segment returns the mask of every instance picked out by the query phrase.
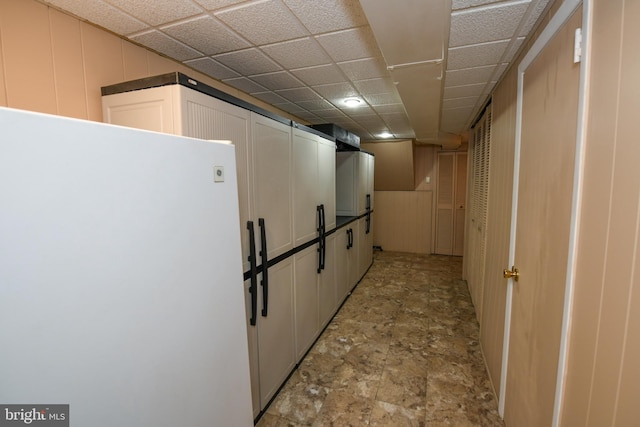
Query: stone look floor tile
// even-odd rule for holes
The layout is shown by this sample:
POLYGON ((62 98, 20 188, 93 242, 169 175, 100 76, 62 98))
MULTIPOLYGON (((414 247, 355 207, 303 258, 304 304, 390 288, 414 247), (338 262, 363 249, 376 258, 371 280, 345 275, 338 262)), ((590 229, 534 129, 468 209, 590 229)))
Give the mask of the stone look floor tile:
POLYGON ((375 252, 374 264, 293 374, 258 423, 258 427, 339 426, 493 426, 504 427, 497 411, 497 403, 486 372, 479 343, 479 330, 466 283, 461 280, 462 259, 453 257, 385 252, 375 252))

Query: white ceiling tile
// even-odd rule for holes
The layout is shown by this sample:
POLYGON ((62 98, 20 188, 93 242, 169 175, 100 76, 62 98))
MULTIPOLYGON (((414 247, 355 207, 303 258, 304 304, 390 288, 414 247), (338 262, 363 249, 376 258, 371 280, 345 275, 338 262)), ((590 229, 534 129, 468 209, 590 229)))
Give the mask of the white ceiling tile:
POLYGON ((514 33, 517 29, 526 11, 529 4, 529 0, 525 0, 515 3, 501 3, 484 7, 452 13, 451 20, 451 29, 449 46, 454 47, 491 41, 500 40, 512 37, 514 33))
POLYGON ((497 65, 486 66, 457 70, 450 70, 446 72, 445 83, 445 87, 462 85, 463 84, 468 84, 479 83, 488 81, 497 69, 497 65))
POLYGON ((340 62, 350 60, 380 56, 381 54, 378 48, 373 34, 368 27, 360 27, 360 28, 345 30, 317 36, 316 39, 328 53, 335 62, 340 62))
POLYGON ((461 86, 449 87, 445 88, 444 91, 443 99, 460 98, 472 96, 479 96, 483 91, 485 87, 486 83, 478 83, 480 84, 465 85, 461 86))
POLYGON ((355 81, 353 82, 354 84, 361 94, 365 95, 368 94, 377 94, 394 93, 398 93, 395 86, 390 78, 374 78, 376 79, 371 79, 355 81))
POLYGON ((227 79, 223 80, 224 83, 234 87, 247 93, 263 92, 268 89, 260 85, 248 78, 244 77, 239 77, 237 78, 227 79))
POLYGON ((87 20, 119 34, 131 34, 148 28, 148 25, 141 21, 102 1, 84 2, 79 2, 76 0, 46 0, 46 2, 59 8, 70 12, 87 20))
POLYGON ((452 10, 456 10, 488 4, 500 2, 505 0, 452 0, 452 10))
POLYGON ((217 18, 221 20, 254 44, 262 45, 299 38, 309 34, 291 12, 278 0, 263 0, 249 2, 214 13, 217 18))
POLYGON ((221 80, 234 77, 239 77, 240 75, 234 71, 212 59, 207 57, 184 62, 186 63, 184 64, 215 78, 221 80))
POLYGON ((324 110, 318 110, 314 111, 315 114, 320 117, 329 121, 332 121, 338 119, 343 119, 345 116, 343 112, 336 108, 332 107, 332 108, 324 110))
POLYGON ((251 75, 267 73, 281 70, 281 67, 256 48, 247 49, 213 56, 214 59, 234 70, 244 75, 251 75))
POLYGON ((511 40, 503 40, 501 41, 491 42, 454 48, 450 48, 448 52, 447 69, 455 69, 470 68, 492 64, 497 64, 501 59, 510 41, 511 40))
POLYGON ((376 78, 389 78, 389 74, 386 68, 383 58, 368 58, 353 61, 343 62, 338 64, 345 74, 352 80, 362 80, 376 78))
POLYGON ((182 42, 207 55, 212 55, 250 47, 248 43, 229 30, 217 20, 207 15, 174 24, 170 26, 161 28, 162 31, 182 42))
POLYGON ((271 91, 267 91, 265 92, 251 93, 251 95, 263 101, 273 105, 278 104, 287 103, 288 101, 280 96, 271 91))
POLYGON ((333 31, 353 27, 362 26, 367 24, 366 18, 358 1, 327 0, 317 1, 313 1, 311 8, 308 0, 284 0, 285 3, 306 27, 309 31, 315 34, 333 31))
POLYGON ((131 40, 146 46, 170 57, 182 61, 202 57, 203 54, 169 37, 165 34, 155 30, 139 34, 131 37, 131 40))
POLYGON ((472 97, 467 97, 447 99, 443 99, 443 109, 452 108, 472 107, 475 106, 479 98, 478 96, 470 96, 472 97))
POLYGON ((340 109, 355 119, 360 116, 377 116, 374 110, 366 104, 355 107, 347 107, 343 105, 335 105, 340 109))
POLYGON ((295 103, 296 102, 305 101, 320 100, 322 99, 319 95, 309 88, 299 88, 279 90, 276 93, 290 101, 295 103))
POLYGON ((333 108, 332 104, 323 99, 316 99, 318 100, 300 101, 297 104, 306 110, 314 112, 320 110, 325 110, 333 108))
POLYGON ((308 37, 293 40, 265 46, 261 47, 262 51, 269 56, 275 61, 287 69, 294 69, 315 66, 331 62, 331 60, 319 45, 315 39, 308 37))
POLYGON ((107 0, 110 4, 114 5, 138 19, 153 25, 161 25, 169 22, 203 13, 203 9, 195 4, 190 0, 154 0, 150 5, 148 1, 114 0, 107 0))
POLYGON ((279 71, 279 72, 263 74, 251 76, 252 80, 271 90, 280 89, 286 89, 302 87, 305 85, 302 82, 286 71, 279 71))
POLYGON ((404 107, 404 105, 400 103, 396 104, 377 105, 373 106, 373 108, 378 114, 397 113, 406 114, 404 107))
POLYGON ((235 4, 245 1, 246 0, 193 0, 199 4, 206 9, 210 11, 215 10, 235 4))
POLYGON ((351 97, 359 97, 359 93, 351 84, 347 83, 335 83, 337 84, 318 85, 313 87, 314 90, 325 98, 334 103, 341 102, 344 98, 351 97))
POLYGON ((302 108, 294 103, 284 100, 287 102, 272 104, 276 107, 282 110, 290 113, 295 115, 299 112, 307 111, 302 108))
POLYGON ((527 36, 539 18, 541 14, 545 9, 549 3, 549 0, 532 0, 532 10, 525 24, 522 26, 518 35, 521 36, 527 36))
POLYGON ((363 95, 368 104, 372 106, 394 104, 401 102, 400 96, 396 93, 377 94, 371 95, 363 95))
POLYGON ((348 81, 345 76, 337 66, 332 64, 327 65, 315 66, 301 69, 291 70, 292 74, 310 86, 334 83, 340 83, 348 81))

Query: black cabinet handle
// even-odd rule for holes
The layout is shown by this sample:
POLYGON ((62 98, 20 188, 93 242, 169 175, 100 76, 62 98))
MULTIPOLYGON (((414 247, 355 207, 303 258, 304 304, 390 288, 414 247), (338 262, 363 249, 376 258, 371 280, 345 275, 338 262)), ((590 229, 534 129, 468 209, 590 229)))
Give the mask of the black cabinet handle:
POLYGON ((317 205, 317 214, 318 226, 317 230, 319 235, 318 246, 317 253, 318 251, 318 262, 317 273, 321 273, 324 268, 325 242, 325 236, 324 213, 324 205, 317 205))
POLYGON ((371 226, 371 198, 370 194, 366 194, 366 229, 364 233, 369 234, 371 226))
POLYGON ((348 240, 347 249, 351 249, 349 248, 353 247, 353 231, 351 228, 347 230, 347 234, 348 240))
POLYGON ((325 211, 323 203, 321 206, 322 226, 322 260, 321 269, 323 270, 325 269, 326 255, 326 230, 325 211))
POLYGON ((268 264, 266 234, 266 229, 265 222, 264 218, 259 218, 259 225, 261 233, 261 250, 260 252, 262 264, 262 278, 261 283, 263 294, 263 305, 261 315, 266 318, 268 311, 268 289, 269 285, 268 280, 268 264))
POLYGON ((250 325, 256 325, 257 303, 257 271, 255 242, 254 221, 247 221, 247 228, 249 231, 249 249, 250 253, 248 259, 250 263, 250 283, 249 292, 251 295, 251 310, 250 325))

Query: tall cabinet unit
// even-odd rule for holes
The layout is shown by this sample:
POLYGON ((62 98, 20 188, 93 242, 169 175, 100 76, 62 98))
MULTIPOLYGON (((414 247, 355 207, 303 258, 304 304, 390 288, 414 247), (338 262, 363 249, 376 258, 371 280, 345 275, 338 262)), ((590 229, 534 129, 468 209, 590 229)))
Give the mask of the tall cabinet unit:
POLYGON ((296 358, 299 362, 311 346, 335 311, 336 305, 336 286, 334 269, 335 247, 335 236, 327 235, 329 231, 334 229, 336 224, 335 201, 335 143, 297 125, 293 130, 293 175, 294 237, 296 246, 306 248, 294 255, 295 282, 294 286, 296 338, 296 358), (307 247, 307 244, 317 238, 317 243, 307 247))
POLYGON ((370 153, 359 151, 347 151, 336 153, 336 194, 337 206, 336 210, 339 215, 347 217, 355 217, 356 222, 348 224, 352 231, 350 236, 356 247, 355 254, 351 255, 355 257, 355 273, 350 273, 356 275, 358 280, 364 275, 372 263, 373 247, 373 232, 374 190, 374 156, 370 153))
POLYGON ((294 324, 293 261, 291 257, 275 262, 275 258, 282 256, 293 249, 292 129, 289 122, 280 122, 181 85, 174 84, 103 96, 104 122, 204 139, 231 140, 235 146, 239 189, 240 221, 242 236, 242 254, 246 283, 246 299, 254 413, 255 417, 264 408, 295 366, 295 328, 294 324))

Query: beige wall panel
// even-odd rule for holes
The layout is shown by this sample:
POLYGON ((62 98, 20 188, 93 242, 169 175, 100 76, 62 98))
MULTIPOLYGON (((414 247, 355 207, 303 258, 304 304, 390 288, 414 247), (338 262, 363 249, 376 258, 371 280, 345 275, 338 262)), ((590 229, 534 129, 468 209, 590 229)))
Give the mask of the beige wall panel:
POLYGON ((96 121, 102 121, 101 97, 101 87, 107 85, 118 83, 124 81, 124 73, 122 47, 121 39, 112 34, 86 23, 81 22, 85 76, 87 87, 88 119, 96 121))
POLYGON ((53 55, 55 78, 55 85, 57 97, 57 114, 76 118, 87 119, 86 87, 83 69, 82 41, 79 21, 54 9, 49 9, 51 28, 51 43, 53 51, 53 55))
POLYGON ((637 23, 640 19, 640 9, 637 1, 626 0, 624 4, 623 15, 622 51, 619 65, 620 77, 617 125, 614 148, 615 152, 610 220, 604 281, 605 285, 601 305, 600 322, 596 354, 589 426, 624 425, 616 416, 622 416, 628 420, 634 418, 637 425, 640 412, 638 405, 638 394, 625 395, 638 389, 639 373, 638 360, 625 359, 625 351, 629 351, 627 357, 633 354, 640 338, 640 323, 631 324, 629 316, 640 308, 628 305, 634 296, 634 285, 638 286, 637 272, 633 269, 637 261, 638 219, 640 200, 640 171, 637 166, 640 155, 640 147, 637 143, 637 117, 640 106, 640 84, 637 79, 640 72, 640 58, 637 53, 637 44, 640 34, 637 23), (625 401, 623 413, 617 414, 619 401, 625 401), (630 402, 635 399, 635 409, 630 402))
MULTIPOLYGON (((7 106, 6 89, 5 79, 4 74, 4 58, 2 46, 2 29, 1 18, 0 20, 0 106, 7 106)), ((0 15, 2 12, 2 7, 0 4, 0 15)))
POLYGON ((567 380, 565 386, 564 406, 562 412, 562 426, 587 425, 589 411, 600 307, 600 298, 605 289, 604 275, 607 252, 608 226, 610 211, 609 201, 612 183, 612 175, 617 104, 619 91, 611 89, 619 86, 618 67, 604 67, 599 64, 619 64, 622 21, 622 0, 594 1, 592 32, 598 36, 593 38, 590 96, 596 102, 590 102, 585 152, 584 181, 580 235, 576 270, 572 326, 570 333, 567 380))
POLYGON ((374 236, 374 245, 381 246, 383 250, 416 253, 431 253, 432 192, 375 191, 375 197, 376 203, 375 207, 374 236))
MULTIPOLYGON (((615 423, 619 425, 632 425, 640 420, 640 409, 638 402, 640 391, 640 281, 638 274, 640 270, 640 253, 638 249, 640 241, 640 230, 637 222, 629 222, 629 230, 635 229, 633 269, 629 285, 628 306, 621 305, 621 309, 626 309, 625 337, 621 365, 615 423)), ((640 38, 640 2, 626 0, 624 12, 624 25, 621 82, 622 91, 618 133, 620 146, 626 147, 624 155, 635 160, 639 159, 637 139, 637 116, 640 109, 640 83, 638 79, 640 72, 640 57, 637 52, 637 42, 640 38)), ((636 165, 626 172, 632 176, 622 178, 633 182, 629 185, 636 196, 640 193, 640 171, 636 165)), ((626 209, 634 211, 637 216, 640 210, 637 203, 633 209, 628 203, 626 209)), ((626 165, 620 165, 623 169, 626 165)))
POLYGON ((0 5, 0 29, 2 33, 2 43, 6 88, 7 105, 10 107, 56 114, 56 102, 48 7, 44 5, 33 1, 15 0, 1 0, 0 5))
POLYGON ((169 59, 154 52, 147 50, 147 59, 149 72, 149 76, 159 75, 168 73, 178 71, 179 64, 169 59))
POLYGON ((361 145, 361 149, 371 152, 375 155, 375 189, 381 191, 412 191, 415 187, 414 183, 413 164, 413 144, 411 140, 403 140, 405 141, 387 142, 365 143, 361 145))
POLYGON ((122 39, 122 50, 124 69, 124 80, 133 80, 151 76, 147 59, 146 49, 128 41, 122 39))
POLYGON ((425 146, 414 146, 414 165, 415 191, 432 191, 435 189, 434 185, 436 177, 435 170, 435 146, 429 145, 425 146), (430 182, 426 184, 426 178, 430 177, 430 182))

